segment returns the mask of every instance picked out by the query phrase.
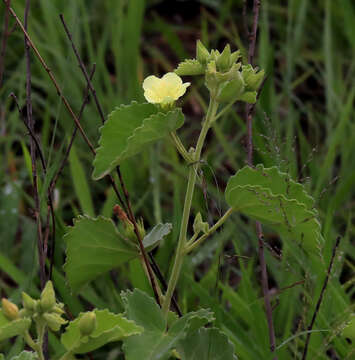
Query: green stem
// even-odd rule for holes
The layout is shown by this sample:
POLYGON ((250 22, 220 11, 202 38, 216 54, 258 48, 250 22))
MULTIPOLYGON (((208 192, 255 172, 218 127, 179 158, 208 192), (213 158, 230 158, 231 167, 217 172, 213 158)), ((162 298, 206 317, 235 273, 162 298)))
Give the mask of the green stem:
POLYGON ((42 349, 42 343, 41 345, 38 341, 37 344, 32 338, 29 332, 27 331, 26 331, 23 336, 26 343, 37 353, 39 360, 44 360, 44 357, 42 349))
POLYGON ((233 212, 233 208, 229 208, 226 212, 206 233, 199 237, 196 241, 191 241, 194 239, 193 238, 186 244, 185 249, 185 253, 187 254, 193 250, 201 244, 204 240, 215 232, 228 218, 233 212))
POLYGON ((177 249, 174 263, 163 305, 162 306, 162 310, 165 316, 167 316, 169 310, 172 297, 179 278, 185 254, 185 248, 187 237, 188 222, 190 214, 192 201, 197 177, 198 169, 200 165, 200 159, 203 146, 207 133, 215 117, 218 107, 218 103, 213 95, 211 93, 211 98, 205 120, 202 127, 193 157, 193 163, 190 163, 187 188, 183 212, 177 249))
POLYGON ((190 163, 193 161, 190 154, 188 152, 185 148, 175 131, 174 132, 170 132, 170 136, 174 144, 182 157, 189 163, 190 163))

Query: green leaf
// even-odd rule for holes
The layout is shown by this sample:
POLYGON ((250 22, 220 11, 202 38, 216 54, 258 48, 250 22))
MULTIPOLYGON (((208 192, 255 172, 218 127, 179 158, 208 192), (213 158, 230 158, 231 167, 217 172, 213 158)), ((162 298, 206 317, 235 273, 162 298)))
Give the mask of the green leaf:
POLYGON ((350 318, 349 322, 348 323, 344 329, 342 333, 343 336, 350 339, 353 343, 355 340, 355 313, 353 313, 350 318))
POLYGON ((156 114, 159 110, 152 104, 144 103, 139 105, 137 102, 133 102, 129 105, 122 105, 110 113, 106 122, 100 129, 101 135, 99 142, 99 147, 93 163, 94 167, 94 171, 92 177, 97 180, 109 173, 119 162, 120 155, 124 152, 127 146, 128 140, 133 134, 136 128, 142 126, 144 119, 149 118, 152 114, 156 114))
POLYGON ((66 228, 66 233, 64 237, 67 245, 66 260, 64 267, 69 284, 73 291, 77 291, 84 285, 98 276, 139 255, 138 250, 135 245, 128 242, 120 235, 115 225, 111 219, 100 217, 94 219, 87 216, 79 216, 74 222, 74 226, 66 228))
POLYGON ((238 358, 234 354, 234 345, 228 340, 227 336, 222 333, 216 328, 201 328, 196 332, 188 336, 178 344, 177 350, 182 360, 234 360, 238 358))
POLYGON ((99 310, 95 309, 94 312, 96 316, 96 327, 92 334, 88 336, 81 337, 80 333, 79 324, 80 319, 84 316, 84 313, 80 313, 78 318, 70 323, 61 337, 61 341, 65 348, 77 354, 83 354, 97 349, 110 342, 119 341, 128 337, 139 334, 143 331, 143 328, 137 325, 132 321, 128 320, 121 314, 116 314, 110 313, 107 309, 103 310, 99 310))
POLYGON ((171 352, 176 346, 178 341, 184 339, 188 333, 196 331, 199 327, 203 326, 214 319, 213 315, 210 311, 203 309, 196 312, 192 312, 187 314, 173 322, 167 331, 167 322, 155 300, 136 288, 133 292, 126 292, 122 293, 122 298, 125 306, 127 318, 133 320, 144 328, 144 332, 139 335, 131 337, 125 340, 123 347, 127 360, 145 359, 146 360, 166 360, 170 358, 171 352))
POLYGON ((194 59, 188 59, 178 65, 178 68, 174 70, 175 73, 180 76, 184 76, 191 75, 191 76, 196 75, 201 75, 205 73, 205 68, 198 60, 194 59))
POLYGON ((268 168, 264 168, 263 165, 257 165, 255 169, 247 166, 238 171, 235 175, 230 178, 225 193, 227 203, 235 210, 240 212, 271 227, 285 237, 290 238, 303 244, 306 249, 310 251, 314 251, 322 240, 320 232, 320 225, 317 219, 318 212, 313 208, 314 204, 313 198, 308 195, 302 185, 293 181, 288 174, 280 172, 276 167, 268 168))
POLYGON ((156 225, 155 225, 151 231, 144 237, 143 242, 144 247, 149 251, 153 250, 159 243, 163 238, 164 237, 170 233, 172 229, 172 224, 168 223, 164 224, 160 223, 156 225))
POLYGON ((78 157, 76 151, 75 146, 73 145, 70 152, 69 156, 69 160, 70 170, 74 186, 82 211, 86 214, 90 216, 95 216, 93 203, 92 200, 90 190, 82 163, 78 157))
POLYGON ((31 320, 27 318, 14 320, 11 321, 7 319, 4 315, 2 310, 0 310, 0 341, 19 335, 23 334, 24 332, 28 330, 31 324, 31 320))
POLYGON ((165 137, 171 132, 176 130, 182 126, 184 122, 184 117, 181 109, 175 109, 166 113, 158 112, 158 108, 151 104, 138 104, 133 102, 130 106, 122 106, 111 113, 101 130, 101 137, 99 141, 99 146, 94 162, 94 168, 93 177, 96 181, 109 173, 114 167, 120 164, 124 160, 142 151, 147 146, 165 137))
MULTIPOLYGON (((37 354, 33 352, 26 351, 22 351, 19 355, 16 356, 11 358, 11 360, 37 360, 38 358, 37 354)), ((1 360, 1 356, 0 358, 1 360)))

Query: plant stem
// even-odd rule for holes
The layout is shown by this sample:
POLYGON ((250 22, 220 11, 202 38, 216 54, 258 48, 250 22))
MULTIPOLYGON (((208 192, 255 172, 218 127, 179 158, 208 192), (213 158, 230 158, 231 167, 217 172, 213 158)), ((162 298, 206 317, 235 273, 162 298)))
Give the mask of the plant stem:
POLYGON ((186 244, 185 251, 186 254, 190 252, 200 245, 204 240, 215 232, 229 217, 233 212, 233 208, 229 208, 226 212, 206 233, 201 236, 195 241, 190 241, 194 239, 192 239, 186 244))
POLYGON ((44 356, 42 350, 42 346, 43 340, 42 343, 36 343, 32 338, 29 332, 27 331, 26 331, 23 336, 26 343, 37 353, 39 360, 44 360, 44 356))
POLYGON ((173 142, 181 156, 189 163, 190 163, 193 161, 190 154, 188 152, 185 148, 175 131, 174 132, 170 132, 170 136, 173 142))
POLYGON ((162 308, 164 315, 167 316, 169 310, 172 297, 179 278, 185 254, 186 256, 185 248, 187 237, 188 222, 190 214, 192 201, 197 177, 198 169, 200 165, 200 159, 203 146, 207 133, 215 117, 218 108, 218 104, 213 93, 211 97, 206 117, 202 127, 193 157, 194 163, 190 163, 190 167, 189 171, 187 189, 186 193, 181 225, 176 255, 166 294, 162 308))

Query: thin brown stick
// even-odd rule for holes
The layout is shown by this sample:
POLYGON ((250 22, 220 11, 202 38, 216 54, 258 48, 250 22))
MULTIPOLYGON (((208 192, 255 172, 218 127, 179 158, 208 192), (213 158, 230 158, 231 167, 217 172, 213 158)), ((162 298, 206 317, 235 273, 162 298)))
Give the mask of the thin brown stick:
POLYGON ((339 246, 341 238, 339 235, 336 240, 336 242, 333 248, 330 263, 328 267, 327 274, 322 287, 320 295, 318 300, 310 323, 307 329, 307 335, 305 343, 305 345, 303 353, 302 360, 306 360, 311 334, 311 331, 313 327, 322 302, 327 285, 329 281, 330 276, 334 261, 337 249, 339 246))
MULTIPOLYGON (((69 156, 75 138, 77 133, 78 128, 76 124, 73 126, 75 127, 72 134, 67 148, 65 152, 65 154, 57 171, 53 177, 51 181, 50 186, 51 191, 53 191, 58 180, 65 166, 69 156)), ((84 110, 89 100, 89 88, 88 84, 85 90, 84 99, 79 111, 79 113, 77 117, 80 122, 84 110)), ((92 79, 94 75, 96 68, 96 64, 93 64, 93 66, 90 75, 90 79, 92 79)))
MULTIPOLYGON (((44 60, 40 54, 20 20, 13 9, 10 6, 9 10, 12 15, 24 34, 28 44, 32 49, 45 70, 50 78, 57 91, 58 96, 60 97, 64 105, 76 124, 83 137, 93 154, 97 154, 92 144, 84 131, 70 105, 63 93, 55 78, 53 73, 44 60)), ((6 4, 5 0, 2 1, 6 4)))
POLYGON ((7 0, 6 4, 6 8, 4 16, 4 22, 2 38, 1 44, 0 59, 0 87, 1 89, 2 85, 5 63, 5 57, 7 42, 8 37, 10 34, 9 30, 8 32, 9 18, 9 10, 11 2, 11 0, 7 0))
MULTIPOLYGON (((133 224, 135 232, 142 255, 154 293, 157 302, 160 306, 159 294, 157 289, 158 285, 155 278, 153 274, 152 268, 150 264, 139 232, 137 223, 133 213, 128 192, 125 186, 122 175, 120 171, 119 167, 116 167, 117 172, 120 182, 123 193, 126 200, 126 204, 120 199, 121 202, 127 212, 130 219, 133 224)), ((73 41, 72 36, 62 14, 60 14, 60 18, 67 36, 71 44, 73 50, 78 62, 80 68, 86 80, 88 86, 92 94, 98 110, 102 123, 104 123, 105 119, 102 108, 99 101, 97 97, 96 91, 87 73, 86 68, 79 54, 73 41)))
MULTIPOLYGON (((264 302, 269 333, 270 351, 275 353, 276 345, 276 341, 272 315, 272 309, 269 289, 267 269, 264 252, 263 232, 261 223, 257 221, 256 226, 259 248, 259 259, 261 270, 261 280, 264 302)), ((248 31, 249 48, 248 51, 248 63, 253 64, 257 34, 259 14, 261 4, 261 0, 253 0, 253 22, 251 31, 248 31)), ((246 108, 247 136, 247 162, 249 166, 253 167, 253 141, 252 137, 253 123, 253 114, 254 106, 247 103, 246 108)), ((277 360, 276 356, 272 359, 277 360)))
MULTIPOLYGON (((40 212, 40 203, 38 191, 37 175, 36 146, 33 136, 30 136, 30 151, 32 170, 34 206, 34 211, 37 227, 37 242, 40 270, 40 278, 41 288, 43 289, 46 281, 45 258, 43 236, 40 212)), ((26 36, 24 40, 25 47, 26 69, 26 108, 27 126, 32 135, 34 131, 34 121, 32 115, 31 85, 31 62, 28 42, 26 36)), ((24 19, 24 30, 27 30, 30 5, 30 0, 26 0, 24 19)), ((8 9, 12 9, 9 6, 8 9)))

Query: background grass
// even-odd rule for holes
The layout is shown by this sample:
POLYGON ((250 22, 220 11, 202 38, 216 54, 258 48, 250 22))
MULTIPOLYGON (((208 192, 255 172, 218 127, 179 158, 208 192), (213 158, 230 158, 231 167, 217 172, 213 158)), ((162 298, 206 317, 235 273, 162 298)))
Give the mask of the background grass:
MULTIPOLYGON (((302 334, 309 322, 319 294, 337 235, 343 236, 331 279, 314 330, 325 330, 312 334, 308 359, 354 359, 355 353, 351 343, 340 334, 354 308, 354 280, 355 258, 354 238, 355 130, 354 113, 355 79, 355 6, 351 0, 289 0, 262 0, 255 63, 267 71, 267 77, 254 118, 255 163, 278 166, 306 185, 308 191, 315 197, 326 243, 318 263, 312 264, 306 256, 295 256, 275 234, 265 229, 266 242, 271 246, 265 255, 269 270, 279 359, 300 359, 305 338, 302 334), (302 284, 281 290, 303 279, 302 284)), ((243 23, 252 21, 250 10, 247 20, 242 15, 242 1, 188 1, 98 0, 86 1, 38 0, 32 4, 29 22, 29 34, 54 73, 74 109, 78 110, 82 101, 85 83, 57 15, 63 13, 81 55, 89 69, 95 62, 97 67, 93 82, 106 115, 119 104, 142 99, 141 82, 147 74, 162 74, 175 68, 181 59, 194 56, 195 41, 199 38, 209 47, 222 49, 227 42, 243 51, 245 61, 247 41, 243 23)), ((253 222, 235 215, 224 227, 186 261, 179 287, 179 301, 184 312, 200 307, 209 307, 216 313, 216 325, 228 334, 241 360, 272 359, 268 343, 268 333, 260 287, 260 272, 257 256, 257 242, 253 222)), ((25 64, 22 33, 16 28, 8 39, 5 63, 4 82, 0 92, 0 294, 19 302, 21 290, 38 295, 36 234, 32 208, 29 137, 8 94, 14 92, 22 105, 25 100, 25 64)), ((62 238, 65 226, 72 223, 72 217, 82 213, 111 216, 116 199, 106 183, 91 181, 92 157, 81 137, 77 136, 69 161, 57 185, 55 202, 57 229, 54 280, 58 295, 74 316, 84 309, 109 307, 113 312, 122 310, 118 292, 129 287, 137 287, 151 292, 138 262, 133 262, 91 284, 77 297, 72 297, 64 279, 62 268, 65 248, 62 238)), ((177 237, 186 183, 186 168, 171 145, 165 142, 123 164, 122 171, 137 215, 142 216, 147 229, 160 221, 172 222, 174 230, 154 255, 164 272, 168 274, 177 237)), ((212 224, 225 209, 223 191, 228 177, 245 164, 245 128, 242 105, 237 105, 217 122, 209 135, 204 157, 206 161, 193 205, 212 224)), ((46 206, 46 185, 58 166, 72 131, 73 125, 46 74, 34 58, 32 68, 34 118, 49 167, 46 177, 40 177, 43 214, 46 206)), ((182 105, 189 120, 180 133, 187 148, 194 143, 207 100, 202 79, 195 80, 182 105)), ((91 101, 84 111, 82 123, 90 139, 97 145, 100 121, 94 105, 91 101)), ((95 353, 94 359, 123 359, 118 346, 107 346, 95 353)), ((0 344, 0 351, 12 355, 21 351, 23 344, 19 340, 0 344)), ((54 335, 50 340, 52 351, 59 355, 63 349, 54 335)), ((14 10, 23 19, 24 3, 13 1, 14 10)), ((0 14, 3 19, 5 6, 0 4, 0 14)))

